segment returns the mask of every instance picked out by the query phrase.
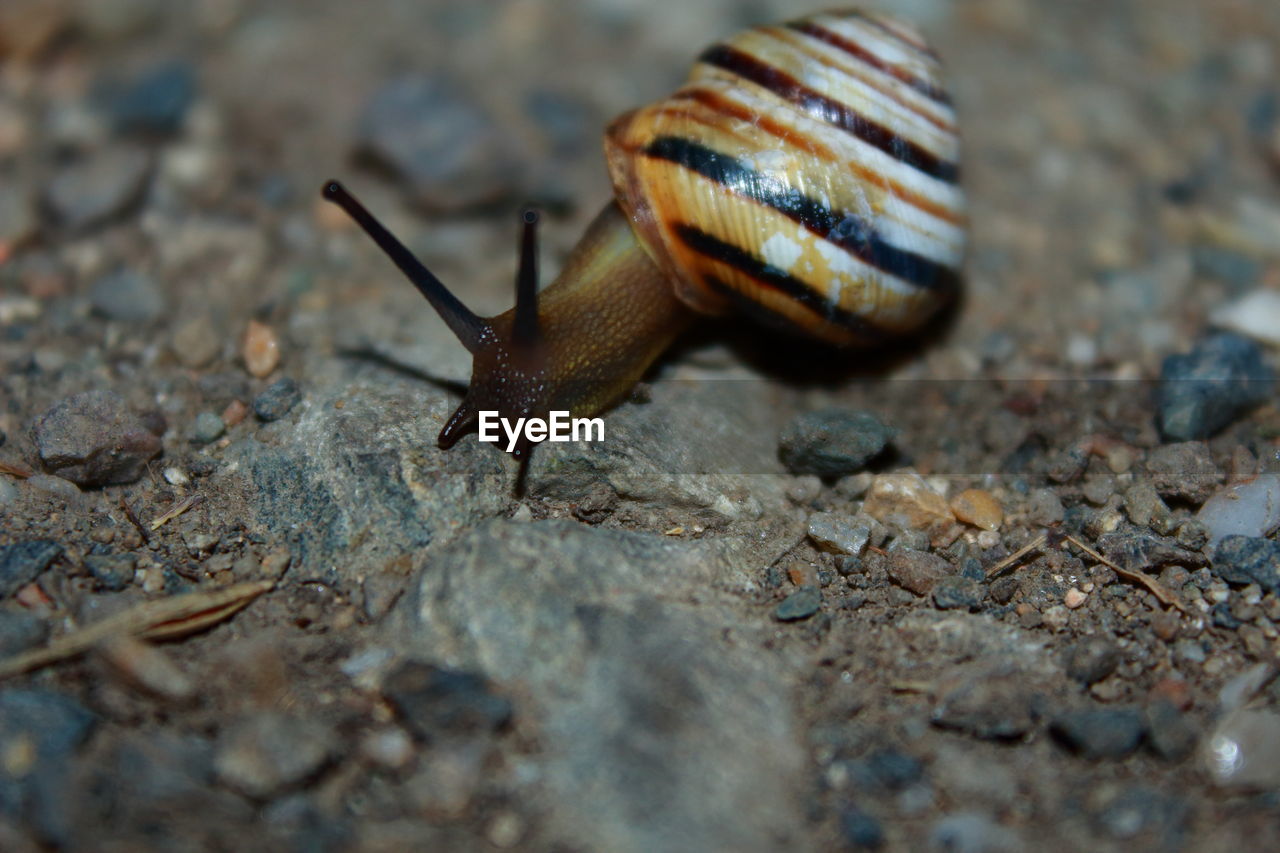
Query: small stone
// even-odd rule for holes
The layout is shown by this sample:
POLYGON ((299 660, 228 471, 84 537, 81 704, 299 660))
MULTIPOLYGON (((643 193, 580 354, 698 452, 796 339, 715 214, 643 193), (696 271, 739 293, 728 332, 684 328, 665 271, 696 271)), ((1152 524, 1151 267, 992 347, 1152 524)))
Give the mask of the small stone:
POLYGON ((1145 480, 1132 486, 1125 492, 1124 499, 1125 510, 1131 522, 1138 526, 1149 526, 1158 533, 1166 536, 1172 529, 1173 520, 1170 510, 1160 497, 1154 486, 1145 480))
POLYGON ((209 317, 197 317, 185 321, 174 331, 171 341, 171 348, 179 363, 190 369, 199 369, 207 366, 220 354, 223 342, 209 317))
POLYGON ((1158 422, 1162 434, 1171 441, 1182 441, 1206 438, 1273 394, 1275 375, 1264 361, 1260 348, 1252 341, 1231 333, 1221 333, 1201 341, 1188 355, 1169 355, 1162 364, 1158 422))
POLYGON ((50 631, 49 621, 33 612, 21 609, 16 610, 0 609, 0 658, 7 657, 27 650, 44 642, 50 631))
POLYGON ((1069 609, 1077 609, 1085 603, 1088 597, 1087 594, 1072 586, 1064 595, 1063 600, 1063 605, 1069 609))
POLYGON ((110 391, 89 391, 66 398, 39 417, 33 431, 41 459, 46 469, 79 485, 87 487, 134 482, 140 477, 147 463, 161 452, 162 444, 141 419, 131 413, 120 396, 110 391))
POLYGON ((8 478, 0 477, 0 507, 8 506, 14 503, 18 499, 19 493, 18 489, 8 478))
POLYGON ((1267 472, 1243 481, 1231 484, 1212 495, 1201 507, 1196 517, 1208 529, 1210 545, 1216 545, 1229 534, 1255 538, 1266 537, 1280 527, 1280 474, 1267 472))
POLYGON ((67 500, 77 499, 82 493, 81 489, 74 483, 61 477, 40 473, 25 479, 25 485, 29 488, 35 490, 67 500))
POLYGON ((187 486, 190 482, 190 477, 182 469, 175 466, 170 466, 165 468, 162 473, 164 478, 170 485, 181 486, 187 486))
POLYGON ((1195 727, 1175 705, 1166 699, 1157 699, 1145 708, 1148 745, 1157 755, 1171 761, 1180 761, 1192 754, 1198 741, 1199 734, 1195 727))
POLYGON ((933 724, 943 728, 961 731, 979 738, 991 740, 1009 740, 1021 737, 1034 728, 1036 720, 1035 701, 1023 678, 1017 673, 991 675, 985 674, 965 678, 956 684, 944 687, 931 715, 933 724))
POLYGON ((1060 715, 1051 723, 1051 729, 1061 742, 1075 752, 1089 759, 1115 759, 1124 757, 1134 751, 1141 742, 1145 728, 1142 714, 1133 709, 1126 708, 1073 710, 1060 715))
POLYGON ((806 619, 817 613, 821 606, 822 599, 820 589, 815 586, 804 586, 784 599, 775 609, 774 618, 781 622, 796 621, 806 619))
POLYGON ((52 179, 45 191, 45 205, 56 224, 71 231, 85 230, 121 215, 140 201, 145 191, 151 167, 150 159, 144 151, 132 148, 109 148, 66 166, 52 179))
POLYGON ((1031 522, 1039 525, 1048 526, 1063 522, 1065 515, 1065 510, 1057 494, 1052 490, 1044 488, 1034 490, 1028 497, 1027 508, 1028 517, 1031 522))
POLYGON ((1104 506, 1115 492, 1115 477, 1108 473, 1089 476, 1085 481, 1082 488, 1083 495, 1088 502, 1095 506, 1104 506))
POLYGON ((1210 315, 1210 322, 1216 327, 1235 332, 1269 345, 1280 346, 1280 292, 1269 289, 1257 289, 1214 309, 1210 315))
POLYGON ((882 523, 901 530, 923 532, 935 546, 944 545, 953 539, 957 529, 954 516, 945 498, 931 489, 916 472, 906 471, 877 476, 871 486, 863 506, 864 512, 882 523))
POLYGON ((109 591, 121 591, 132 583, 136 567, 136 557, 128 552, 118 554, 89 554, 84 559, 85 566, 97 582, 100 588, 109 591))
POLYGON ((1000 605, 1008 604, 1014 598, 1021 586, 1020 581, 1015 577, 1010 575, 996 579, 990 584, 989 595, 994 602, 1000 605))
POLYGON ((1113 673, 1120 663, 1120 653, 1114 644, 1101 639, 1087 639, 1076 644, 1069 648, 1066 665, 1067 674, 1074 679, 1087 685, 1100 681, 1113 673))
POLYGON ((854 850, 878 850, 885 844, 885 834, 880 822, 870 815, 855 806, 849 806, 841 812, 839 820, 840 832, 844 841, 854 850))
POLYGON ((96 651, 110 666, 116 675, 131 686, 153 696, 177 702, 187 701, 195 694, 196 684, 183 668, 176 663, 167 653, 155 645, 133 637, 121 635, 107 640, 97 646, 96 651))
POLYGON ((820 549, 833 553, 857 556, 863 552, 871 537, 871 528, 866 525, 855 525, 844 517, 831 513, 815 513, 808 518, 807 535, 820 549))
POLYGON ((390 672, 383 683, 382 691, 399 712, 409 729, 420 739, 431 741, 442 738, 480 735, 498 731, 508 724, 513 714, 513 707, 510 700, 494 692, 487 679, 476 673, 442 668, 415 661, 406 661, 390 672))
POLYGON ((874 415, 862 411, 832 408, 802 414, 791 421, 781 434, 779 441, 779 455, 784 465, 794 474, 811 474, 826 477, 838 477, 854 473, 862 469, 869 460, 881 452, 897 431, 881 423, 874 415))
POLYGON ((0 547, 0 597, 8 597, 22 587, 35 580, 64 552, 62 546, 53 540, 27 540, 0 547))
POLYGON ((241 423, 248 414, 249 408, 243 401, 237 399, 231 401, 226 407, 220 417, 228 429, 241 423))
POLYGON ((164 311, 165 305, 162 293, 152 278, 132 270, 121 270, 98 278, 91 286, 89 295, 90 303, 96 311, 109 319, 129 324, 148 324, 159 318, 164 311))
POLYGON ((28 193, 21 188, 6 182, 6 186, 0 186, 0 251, 7 251, 10 247, 23 243, 35 233, 38 225, 37 217, 28 197, 28 193))
POLYGON ((59 849, 71 847, 69 836, 77 811, 68 791, 72 790, 75 757, 92 733, 98 719, 90 711, 71 698, 48 690, 6 687, 0 694, 0 783, 6 820, 18 819, 43 841, 59 849))
POLYGON ((435 213, 449 213, 498 203, 517 187, 517 162, 511 142, 474 95, 452 80, 436 75, 409 74, 390 81, 373 94, 360 121, 357 153, 395 174, 412 202, 435 213))
POLYGON ((193 423, 191 434, 191 442, 198 444, 209 444, 221 437, 225 431, 225 425, 223 421, 217 414, 210 412, 200 412, 193 423))
POLYGON ((173 135, 181 129, 188 111, 196 96, 196 69, 190 62, 182 59, 161 61, 145 69, 135 78, 123 84, 109 87, 100 97, 107 111, 110 123, 117 132, 133 132, 150 135, 173 135))
POLYGON ((390 727, 368 733, 361 742, 360 749, 361 756, 376 766, 388 770, 399 770, 407 767, 417 753, 412 740, 402 728, 390 727))
POLYGON ((1145 465, 1153 487, 1162 497, 1186 500, 1194 504, 1200 504, 1209 496, 1221 481, 1221 473, 1215 464, 1206 445, 1196 440, 1157 447, 1148 454, 1145 465))
POLYGON ((1061 631, 1065 629, 1069 622, 1069 615, 1070 611, 1063 605, 1054 605, 1045 609, 1041 615, 1043 625, 1053 631, 1061 631))
POLYGON ((999 501, 987 491, 979 489, 969 489, 962 492, 953 499, 950 505, 953 512, 959 520, 985 530, 992 531, 998 530, 1003 520, 1003 509, 999 501))
POLYGON ((284 377, 275 381, 255 397, 253 401, 253 409, 256 416, 264 422, 271 422, 282 418, 298 403, 301 398, 300 390, 296 382, 288 377, 284 377))
POLYGON ((270 799, 305 782, 320 770, 337 751, 336 735, 329 727, 310 717, 297 717, 278 712, 261 712, 241 719, 224 728, 219 737, 214 764, 217 775, 224 784, 250 797, 262 800, 270 799))
POLYGON ((274 371, 279 364, 281 356, 278 339, 273 328, 268 325, 252 319, 248 325, 242 348, 242 357, 249 373, 258 378, 264 378, 274 371))
POLYGON ((1213 572, 1230 583, 1243 584, 1255 583, 1263 589, 1280 596, 1280 542, 1262 538, 1231 535, 1222 539, 1214 554, 1212 562, 1213 572))
POLYGON ((935 605, 941 610, 956 609, 965 609, 971 611, 976 611, 981 607, 982 593, 982 587, 974 580, 964 577, 954 575, 943 578, 934 586, 932 594, 935 605))
POLYGON ((1280 787, 1280 715, 1272 710, 1237 710, 1222 719, 1205 740, 1202 760, 1212 781, 1220 788, 1243 791, 1273 791, 1280 787))
POLYGON ((920 596, 928 595, 938 582, 952 574, 951 565, 944 559, 934 554, 905 548, 890 552, 886 561, 886 569, 889 579, 895 584, 920 596))
POLYGON ((944 816, 935 823, 930 833, 930 849, 939 853, 1016 853, 1029 848, 1015 831, 1001 825, 986 815, 969 812, 961 812, 944 816))

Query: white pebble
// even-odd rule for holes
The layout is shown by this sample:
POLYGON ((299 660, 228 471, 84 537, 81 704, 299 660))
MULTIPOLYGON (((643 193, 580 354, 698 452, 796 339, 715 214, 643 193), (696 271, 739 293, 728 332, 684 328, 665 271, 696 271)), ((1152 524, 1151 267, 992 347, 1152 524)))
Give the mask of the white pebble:
POLYGON ((180 468, 174 467, 166 467, 163 472, 164 479, 171 485, 180 486, 188 484, 190 481, 189 477, 180 468))
POLYGON ((1274 473, 1265 473, 1251 479, 1230 485, 1220 490, 1208 499, 1196 516, 1209 530, 1211 545, 1215 545, 1226 536, 1237 535, 1263 537, 1280 527, 1280 476, 1274 473))
POLYGON ((1264 289, 1251 292, 1236 300, 1218 307, 1209 316, 1214 326, 1234 331, 1271 345, 1280 345, 1280 291, 1264 289))

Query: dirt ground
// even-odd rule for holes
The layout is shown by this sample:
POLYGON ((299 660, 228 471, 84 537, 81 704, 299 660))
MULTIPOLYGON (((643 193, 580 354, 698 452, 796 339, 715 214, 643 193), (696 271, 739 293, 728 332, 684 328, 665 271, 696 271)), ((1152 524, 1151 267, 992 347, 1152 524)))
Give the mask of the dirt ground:
POLYGON ((599 138, 610 118, 675 90, 701 48, 742 28, 814 11, 783 0, 496 2, 4 0, 0 15, 0 850, 1026 850, 1280 850, 1280 441, 1280 5, 1266 0, 898 0, 874 4, 917 23, 944 60, 961 125, 970 223, 963 298, 919 336, 879 351, 829 351, 730 317, 697 324, 607 418, 605 442, 538 448, 518 492, 516 463, 469 438, 446 453, 434 441, 470 372, 466 352, 365 236, 318 194, 324 180, 339 177, 480 315, 509 307, 520 205, 541 207, 545 282, 610 194, 599 138))

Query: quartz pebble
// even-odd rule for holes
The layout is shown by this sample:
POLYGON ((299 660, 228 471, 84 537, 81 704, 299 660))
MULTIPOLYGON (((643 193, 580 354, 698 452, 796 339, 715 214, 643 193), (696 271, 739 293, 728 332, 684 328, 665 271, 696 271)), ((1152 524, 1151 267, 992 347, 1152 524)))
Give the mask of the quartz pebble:
POLYGON ((952 499, 950 506, 957 519, 982 529, 990 531, 998 530, 1003 520, 1003 510, 999 501, 987 491, 979 489, 967 489, 952 499))
POLYGON ((258 378, 266 378, 278 365, 281 357, 278 339, 273 329, 268 325, 251 319, 246 332, 242 349, 242 357, 249 373, 258 378))
POLYGON ((919 474, 911 470, 877 476, 872 483, 863 507, 864 512, 884 524, 904 530, 922 530, 936 547, 953 540, 957 529, 954 514, 943 496, 930 488, 919 474))
POLYGON ((1269 472, 1247 480, 1229 485, 1212 495, 1202 506, 1195 517, 1208 528, 1210 545, 1215 546, 1227 536, 1266 537, 1280 526, 1280 475, 1269 472))
POLYGON ((1213 310, 1210 316, 1211 323, 1220 328, 1226 329, 1274 346, 1280 346, 1280 291, 1259 288, 1213 310))
POLYGON ((833 553, 857 556, 864 550, 871 536, 871 528, 865 525, 857 525, 840 516, 830 513, 815 513, 808 518, 807 535, 819 548, 833 553))

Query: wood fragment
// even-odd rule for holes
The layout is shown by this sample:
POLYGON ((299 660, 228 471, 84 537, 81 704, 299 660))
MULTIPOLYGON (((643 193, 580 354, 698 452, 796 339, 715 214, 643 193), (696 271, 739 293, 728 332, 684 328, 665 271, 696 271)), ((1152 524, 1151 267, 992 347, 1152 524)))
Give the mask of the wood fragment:
POLYGON ((1063 537, 1079 548, 1089 557, 1113 570, 1121 577, 1129 581, 1138 583, 1145 587, 1162 603, 1176 608, 1188 616, 1193 615, 1185 604, 1160 584, 1158 580, 1143 572, 1136 570, 1124 568, 1102 555, 1075 536, 1068 533, 1063 537))
POLYGON ((174 639, 208 628, 228 618, 275 585, 271 579, 238 584, 215 591, 190 593, 141 603, 122 612, 79 629, 56 639, 44 648, 21 653, 0 661, 0 680, 12 676, 80 655, 110 638, 125 636, 146 640, 174 639))
POLYGON ((33 476, 33 472, 23 466, 0 460, 0 473, 7 474, 21 479, 25 479, 33 476))
POLYGON ((986 579, 990 580, 1012 567, 1027 555, 1044 547, 1048 541, 1048 534, 1042 534, 992 566, 986 572, 986 579))
POLYGON ((119 503, 127 519, 138 531, 142 537, 145 543, 149 545, 151 541, 150 532, 142 522, 128 503, 122 494, 119 503))
POLYGON ((192 494, 164 513, 152 521, 149 528, 154 531, 170 521, 203 502, 204 498, 202 494, 192 494))

